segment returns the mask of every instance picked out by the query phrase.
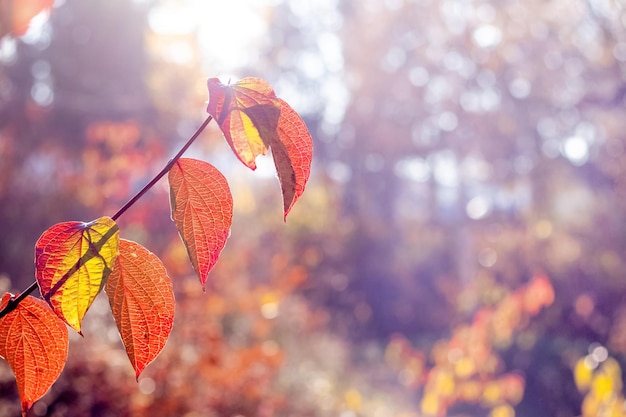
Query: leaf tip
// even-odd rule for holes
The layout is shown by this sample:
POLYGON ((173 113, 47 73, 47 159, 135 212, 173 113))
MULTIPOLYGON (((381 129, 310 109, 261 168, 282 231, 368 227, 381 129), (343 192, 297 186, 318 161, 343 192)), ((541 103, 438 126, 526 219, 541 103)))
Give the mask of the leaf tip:
POLYGON ((23 401, 22 404, 22 417, 26 417, 27 414, 29 410, 32 406, 33 405, 33 401, 23 401))

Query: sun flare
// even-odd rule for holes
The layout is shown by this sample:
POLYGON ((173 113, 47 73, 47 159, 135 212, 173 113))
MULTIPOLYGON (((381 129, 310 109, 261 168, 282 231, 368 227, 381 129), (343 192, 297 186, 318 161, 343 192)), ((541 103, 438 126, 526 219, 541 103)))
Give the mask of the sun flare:
MULTIPOLYGON (((211 67, 212 72, 226 73, 249 63, 254 56, 254 47, 262 38, 267 29, 267 25, 262 8, 264 2, 254 2, 247 0, 234 0, 227 2, 211 0, 186 0, 181 2, 166 2, 152 9, 149 14, 149 26, 157 34, 174 36, 195 34, 201 53, 202 64, 206 67, 211 67)), ((171 50, 174 60, 183 61, 189 57, 188 46, 180 42, 178 50, 171 50)))

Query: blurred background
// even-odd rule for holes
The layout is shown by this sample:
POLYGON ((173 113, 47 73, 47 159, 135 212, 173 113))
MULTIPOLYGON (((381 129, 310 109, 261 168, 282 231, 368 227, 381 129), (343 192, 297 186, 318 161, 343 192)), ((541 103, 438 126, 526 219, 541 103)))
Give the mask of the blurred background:
MULTIPOLYGON (((206 117, 206 78, 216 76, 225 81, 251 76, 263 77, 303 116, 315 141, 313 168, 307 190, 283 225, 281 194, 270 159, 262 158, 255 173, 239 164, 213 123, 186 155, 207 160, 224 172, 234 193, 235 213, 231 237, 203 295, 170 217, 167 185, 164 180, 120 219, 122 237, 138 241, 162 258, 174 283, 177 301, 175 327, 165 349, 136 382, 103 296, 86 315, 82 338, 72 334, 69 360, 60 379, 28 416, 159 416, 210 417, 329 416, 347 417, 488 416, 625 416, 622 369, 626 366, 626 134, 626 5, 622 0, 107 0, 0 0, 0 103, 0 291, 20 292, 34 280, 33 246, 41 232, 56 222, 109 216, 155 175, 206 117), (30 22, 22 16, 48 6, 30 22)), ((4 360, 0 365, 0 416, 19 415, 19 402, 12 372, 4 360)))

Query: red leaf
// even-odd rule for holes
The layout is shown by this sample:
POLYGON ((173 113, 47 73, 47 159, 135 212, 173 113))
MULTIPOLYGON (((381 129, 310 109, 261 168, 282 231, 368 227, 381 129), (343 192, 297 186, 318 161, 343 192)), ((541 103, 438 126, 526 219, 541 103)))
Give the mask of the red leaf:
POLYGON ((232 85, 224 85, 216 77, 208 80, 209 99, 207 111, 215 119, 229 144, 238 158, 247 166, 252 169, 256 169, 255 157, 268 153, 267 152, 272 136, 276 136, 276 130, 280 113, 280 104, 271 86, 264 80, 257 78, 245 78, 232 85))
POLYGON ((270 85, 262 79, 254 78, 246 78, 233 85, 224 85, 216 78, 208 79, 209 101, 206 111, 215 118, 230 146, 241 161, 252 169, 256 168, 255 159, 258 155, 265 154, 268 148, 272 149, 272 154, 282 189, 285 218, 297 200, 302 194, 309 176, 312 158, 312 139, 302 119, 285 101, 277 98, 270 85))
POLYGON ((194 159, 180 158, 169 172, 170 193, 172 218, 186 247, 192 264, 204 289, 206 284, 208 273, 215 264, 229 236, 233 213, 233 201, 226 179, 216 168, 208 163, 194 159))
POLYGON ((284 100, 280 99, 281 111, 277 129, 279 140, 271 143, 272 154, 281 185, 284 205, 284 219, 297 200, 303 193, 310 174, 313 148, 312 138, 303 120, 284 100))
POLYGON ((135 370, 137 378, 149 363, 153 361, 163 348, 169 336, 173 324, 175 300, 171 282, 163 265, 158 257, 139 244, 128 240, 120 239, 119 255, 116 259, 115 265, 106 285, 106 290, 113 315, 128 355, 129 359, 135 370))
POLYGON ((528 284, 523 296, 524 307, 525 311, 533 315, 538 313, 544 306, 549 306, 554 302, 555 296, 554 289, 547 276, 543 274, 536 274, 533 278, 529 284, 528 284))
POLYGON ((108 217, 103 217, 88 223, 78 222, 67 222, 56 224, 44 232, 35 245, 35 259, 36 277, 42 296, 50 305, 55 313, 79 333, 83 317, 106 282, 118 252, 119 231, 116 223, 108 217))
MULTIPOLYGON (((22 412, 24 416, 33 403, 44 395, 61 374, 68 355, 68 332, 66 326, 56 316, 43 300, 28 296, 18 304, 16 308, 0 320, 0 356, 6 359, 14 371, 22 405, 22 412)), ((4 309, 12 295, 5 292, 0 303, 0 310, 4 309)))

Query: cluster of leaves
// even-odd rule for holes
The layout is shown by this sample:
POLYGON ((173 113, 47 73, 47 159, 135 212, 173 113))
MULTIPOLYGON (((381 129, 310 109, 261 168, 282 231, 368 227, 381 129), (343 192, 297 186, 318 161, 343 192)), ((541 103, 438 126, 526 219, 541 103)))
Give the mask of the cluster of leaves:
POLYGON ((622 373, 619 363, 613 358, 608 356, 608 352, 606 348, 597 344, 590 346, 590 353, 577 361, 573 367, 574 379, 579 392, 585 395, 582 405, 581 416, 586 417, 602 415, 613 417, 620 417, 625 415, 622 373))
POLYGON ((225 85, 214 77, 208 81, 209 99, 207 110, 210 116, 181 150, 155 178, 113 216, 99 218, 90 222, 66 222, 55 225, 44 232, 35 245, 35 276, 43 301, 28 295, 29 289, 17 297, 8 293, 2 297, 0 316, 0 355, 7 360, 15 372, 24 415, 36 399, 41 398, 61 373, 68 354, 68 334, 65 323, 80 334, 83 318, 99 293, 104 289, 108 297, 112 313, 137 378, 148 364, 161 352, 172 329, 175 303, 171 281, 160 259, 140 244, 121 238, 116 220, 167 172, 170 189, 171 216, 185 245, 190 260, 204 290, 207 284, 208 274, 215 264, 229 236, 233 213, 233 201, 226 178, 212 165, 204 161, 180 157, 212 119, 216 121, 235 154, 245 165, 254 170, 256 157, 271 150, 283 194, 285 218, 303 192, 309 176, 312 157, 312 140, 302 119, 287 103, 277 97, 269 84, 259 78, 245 78, 234 84, 225 85))
POLYGON ((554 301, 554 290, 549 280, 543 275, 536 275, 528 284, 503 298, 494 308, 484 309, 477 312, 472 323, 460 326, 455 329, 450 339, 438 341, 430 352, 435 366, 426 370, 426 361, 423 354, 413 348, 406 338, 399 336, 393 338, 387 347, 385 355, 388 363, 398 372, 404 384, 415 389, 423 389, 421 408, 423 414, 431 416, 445 416, 449 407, 458 403, 475 403, 492 410, 492 415, 514 415, 513 407, 519 403, 523 396, 525 383, 523 376, 514 372, 497 375, 502 363, 495 347, 505 347, 510 345, 513 333, 526 327, 531 317, 539 313, 542 308, 551 305, 554 301))

